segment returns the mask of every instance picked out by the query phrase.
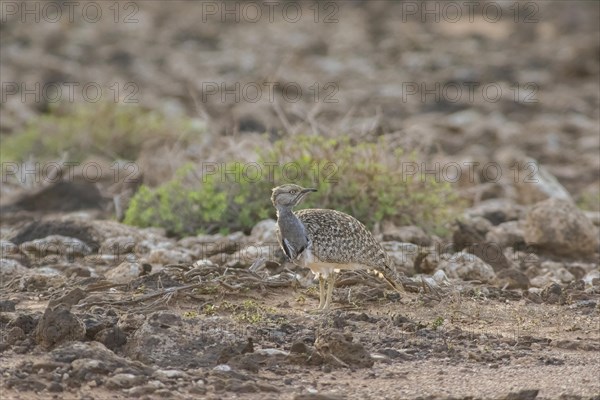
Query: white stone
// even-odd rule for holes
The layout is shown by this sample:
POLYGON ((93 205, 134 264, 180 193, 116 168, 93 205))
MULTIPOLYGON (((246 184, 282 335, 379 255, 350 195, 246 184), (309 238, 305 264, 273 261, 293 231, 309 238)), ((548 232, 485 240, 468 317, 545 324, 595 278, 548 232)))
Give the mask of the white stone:
POLYGON ((475 280, 487 283, 493 280, 496 276, 492 267, 474 255, 463 251, 463 252, 453 254, 449 257, 444 255, 438 266, 438 270, 442 270, 451 278, 459 278, 463 280, 475 280))

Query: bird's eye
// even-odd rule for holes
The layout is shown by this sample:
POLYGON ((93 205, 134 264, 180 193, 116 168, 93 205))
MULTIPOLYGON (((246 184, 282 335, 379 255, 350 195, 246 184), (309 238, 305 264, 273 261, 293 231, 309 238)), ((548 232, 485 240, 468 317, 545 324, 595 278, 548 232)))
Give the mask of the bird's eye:
POLYGON ((296 190, 291 190, 289 193, 293 195, 296 194, 296 190))

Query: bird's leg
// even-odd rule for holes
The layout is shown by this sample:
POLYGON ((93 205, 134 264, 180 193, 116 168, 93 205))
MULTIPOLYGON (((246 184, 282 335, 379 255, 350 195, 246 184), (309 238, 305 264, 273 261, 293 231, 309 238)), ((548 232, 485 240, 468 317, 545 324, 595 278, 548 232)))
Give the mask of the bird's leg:
POLYGON ((320 300, 318 308, 320 310, 324 308, 325 304, 325 280, 322 275, 323 274, 319 274, 319 284, 320 300))
POLYGON ((328 280, 327 292, 326 299, 324 307, 324 309, 328 309, 331 303, 332 295, 334 286, 335 278, 335 273, 332 271, 329 275, 327 280, 328 280))

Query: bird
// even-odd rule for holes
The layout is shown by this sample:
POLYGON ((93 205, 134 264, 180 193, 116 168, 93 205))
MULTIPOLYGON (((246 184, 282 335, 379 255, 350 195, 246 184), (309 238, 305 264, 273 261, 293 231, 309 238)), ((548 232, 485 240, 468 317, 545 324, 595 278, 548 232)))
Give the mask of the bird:
POLYGON ((341 270, 373 270, 395 290, 400 293, 404 292, 403 287, 390 278, 391 264, 388 255, 366 226, 350 215, 333 209, 304 209, 293 212, 293 208, 299 204, 309 193, 318 191, 313 188, 304 188, 298 185, 289 183, 273 188, 271 199, 277 214, 277 237, 282 250, 291 261, 301 266, 309 268, 319 280, 320 298, 318 310, 325 310, 330 307, 335 279, 335 273, 341 270))

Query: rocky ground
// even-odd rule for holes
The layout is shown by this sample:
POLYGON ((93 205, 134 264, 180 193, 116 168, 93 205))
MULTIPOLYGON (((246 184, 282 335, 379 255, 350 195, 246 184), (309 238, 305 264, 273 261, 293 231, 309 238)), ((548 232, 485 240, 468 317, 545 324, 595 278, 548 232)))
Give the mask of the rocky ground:
MULTIPOLYGON (((345 133, 360 141, 385 136, 398 147, 418 150, 427 166, 454 163, 465 168, 461 178, 453 181, 467 205, 443 238, 415 226, 397 226, 385 220, 374 229, 392 259, 396 279, 404 284, 407 293, 399 295, 369 273, 345 272, 337 278, 332 310, 317 314, 318 288, 309 273, 286 261, 275 240, 273 220, 258 221, 251 232, 173 237, 160 228, 141 229, 116 222, 114 198, 137 187, 117 182, 88 182, 77 169, 74 180, 45 182, 34 187, 3 174, 0 228, 0 370, 2 399, 229 398, 272 399, 600 399, 600 207, 600 151, 598 2, 525 2, 515 23, 513 3, 502 3, 506 17, 494 24, 478 16, 474 22, 420 21, 398 2, 340 2, 337 24, 314 24, 312 16, 292 25, 279 17, 269 24, 205 21, 184 2, 140 2, 135 26, 104 19, 98 23, 24 24, 13 16, 0 26, 3 81, 64 82, 136 82, 141 105, 171 115, 193 115, 210 133, 183 149, 176 143, 146 143, 135 162, 150 187, 164 181, 186 160, 247 161, 254 157, 250 144, 269 145, 271 139, 304 132, 334 136, 345 133), (315 83, 335 82, 337 102, 223 101, 216 94, 203 99, 203 82, 298 82, 306 91, 315 83), (422 84, 465 84, 472 81, 502 87, 504 95, 495 102, 477 93, 474 98, 422 97, 422 84), (418 92, 407 95, 407 85, 417 84, 418 92)), ((7 96, 0 121, 1 135, 17 135, 25 124, 50 110, 48 102, 21 101, 21 96, 7 96)), ((95 159, 112 175, 110 153, 101 148, 95 159)), ((449 178, 440 166, 437 177, 449 178)))
POLYGON ((155 228, 141 230, 88 215, 47 216, 35 221, 20 213, 13 229, 2 228, 8 240, 2 240, 2 369, 4 398, 125 398, 129 397, 334 399, 341 398, 408 398, 589 399, 598 397, 600 274, 598 270, 598 228, 571 203, 549 199, 518 216, 507 212, 506 203, 489 201, 470 209, 454 233, 453 248, 432 240, 414 227, 386 227, 380 236, 408 293, 402 296, 388 289, 382 281, 366 273, 347 272, 337 279, 332 310, 316 314, 318 295, 310 274, 285 261, 275 242, 273 220, 259 222, 249 237, 241 233, 171 239, 155 228), (576 242, 561 234, 570 228, 582 237, 576 242), (560 207, 565 211, 552 221, 544 214, 560 207), (533 236, 537 251, 527 249, 533 236), (562 249, 559 255, 550 251, 553 247, 562 249), (587 257, 571 257, 586 251, 587 257))

